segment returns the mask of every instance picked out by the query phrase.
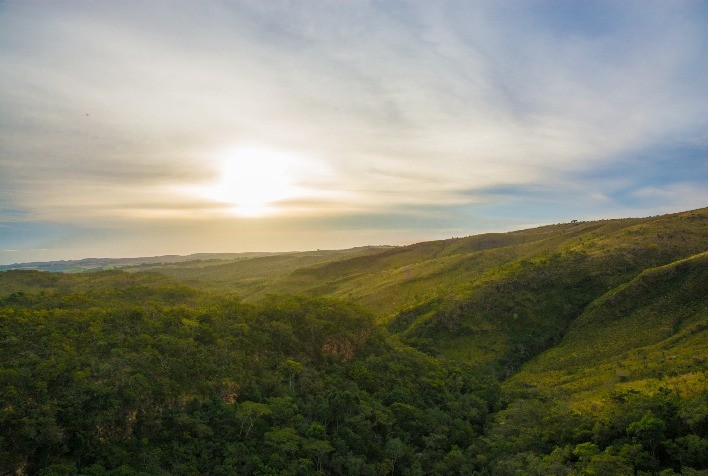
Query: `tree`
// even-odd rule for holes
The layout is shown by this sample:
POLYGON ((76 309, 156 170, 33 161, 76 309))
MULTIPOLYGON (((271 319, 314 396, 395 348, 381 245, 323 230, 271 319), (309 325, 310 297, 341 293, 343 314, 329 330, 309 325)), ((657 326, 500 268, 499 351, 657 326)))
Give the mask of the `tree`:
POLYGON ((630 424, 627 429, 627 433, 650 450, 653 457, 656 458, 659 445, 665 438, 666 425, 664 421, 649 412, 644 414, 641 419, 630 424))

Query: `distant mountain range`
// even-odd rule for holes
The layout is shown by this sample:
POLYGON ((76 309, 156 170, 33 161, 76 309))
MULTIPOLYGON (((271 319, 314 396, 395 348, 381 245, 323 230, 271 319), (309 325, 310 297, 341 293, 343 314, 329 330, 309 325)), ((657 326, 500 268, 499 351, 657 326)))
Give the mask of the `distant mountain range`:
POLYGON ((366 253, 372 250, 384 250, 396 247, 385 246, 367 246, 341 250, 323 250, 300 252, 250 252, 228 253, 197 253, 186 255, 164 255, 148 257, 114 258, 87 258, 76 260, 63 260, 17 263, 6 265, 0 265, 0 271, 13 270, 31 270, 55 272, 76 272, 124 268, 136 268, 176 264, 178 263, 188 267, 201 267, 227 263, 256 258, 275 257, 283 255, 292 256, 309 257, 306 262, 316 262, 366 253))
POLYGON ((0 271, 16 269, 34 270, 56 272, 73 272, 91 270, 110 269, 133 266, 191 262, 216 261, 226 261, 273 255, 279 253, 255 252, 245 252, 243 253, 199 253, 187 255, 165 255, 150 257, 122 258, 88 258, 76 260, 63 260, 40 262, 17 263, 8 265, 0 265, 0 271))

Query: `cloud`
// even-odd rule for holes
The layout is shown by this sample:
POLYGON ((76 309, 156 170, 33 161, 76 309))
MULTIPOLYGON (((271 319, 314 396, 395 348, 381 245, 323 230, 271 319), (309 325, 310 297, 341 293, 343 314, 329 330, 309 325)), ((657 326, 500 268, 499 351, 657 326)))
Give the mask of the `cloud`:
POLYGON ((675 183, 664 186, 653 186, 641 188, 632 192, 631 196, 644 204, 647 210, 657 210, 668 211, 674 209, 678 206, 682 209, 692 209, 704 207, 708 201, 708 193, 704 183, 699 184, 695 183, 675 183))
MULTIPOLYGON (((186 1, 56 2, 34 0, 3 3, 0 27, 0 195, 6 215, 81 223, 214 218, 228 212, 223 205, 182 191, 218 182, 219 150, 256 147, 284 150, 327 166, 329 173, 307 183, 313 195, 282 203, 284 212, 327 215, 411 213, 417 207, 474 207, 524 196, 491 194, 489 190, 532 190, 551 201, 559 189, 568 198, 592 174, 624 163, 627 169, 662 168, 657 158, 638 153, 656 148, 681 150, 708 145, 708 101, 703 78, 708 77, 706 7, 699 3, 535 2, 509 4, 496 2, 194 2, 186 1)), ((613 194, 612 177, 596 178, 585 197, 631 201, 631 194, 613 194)), ((694 189, 676 187, 676 194, 694 197, 694 189)), ((694 202, 666 196, 674 204, 694 202)), ((671 183, 656 183, 658 189, 671 189, 671 183)))

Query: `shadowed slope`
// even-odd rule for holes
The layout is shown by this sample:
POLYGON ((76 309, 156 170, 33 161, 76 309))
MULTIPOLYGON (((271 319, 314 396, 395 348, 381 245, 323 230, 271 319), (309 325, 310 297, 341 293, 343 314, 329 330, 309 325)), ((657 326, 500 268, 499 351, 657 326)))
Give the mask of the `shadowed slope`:
POLYGON ((566 239, 562 232, 545 240, 514 249, 517 257, 500 266, 470 276, 470 281, 459 283, 450 298, 444 297, 399 314, 391 326, 414 345, 483 367, 491 365, 509 377, 520 364, 559 341, 572 321, 580 315, 585 307, 605 293, 631 280, 646 269, 664 265, 704 251, 708 245, 708 230, 705 210, 642 220, 621 220, 590 224, 585 229, 571 230, 572 237, 566 239))
POLYGON ((571 325, 567 334, 560 343, 524 366, 507 384, 510 390, 527 388, 559 398, 568 398, 578 404, 587 405, 599 403, 613 391, 643 390, 665 386, 681 392, 695 393, 705 390, 705 363, 708 347, 708 252, 664 266, 647 270, 629 282, 610 291, 594 302, 571 325))

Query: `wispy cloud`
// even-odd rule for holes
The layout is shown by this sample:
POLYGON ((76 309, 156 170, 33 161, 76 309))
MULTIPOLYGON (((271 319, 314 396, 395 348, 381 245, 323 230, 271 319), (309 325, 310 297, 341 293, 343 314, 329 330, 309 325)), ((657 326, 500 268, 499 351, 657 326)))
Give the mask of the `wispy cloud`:
MULTIPOLYGON (((637 207, 632 194, 612 194, 612 177, 597 178, 586 193, 576 193, 584 178, 622 163, 627 168, 659 168, 660 159, 638 153, 652 148, 705 150, 708 143, 708 98, 704 78, 708 76, 708 9, 701 2, 357 2, 128 2, 46 1, 33 0, 0 4, 0 198, 7 208, 36 220, 67 222, 77 226, 135 222, 222 217, 228 206, 180 191, 219 182, 218 151, 256 146, 281 150, 327 166, 328 173, 297 184, 312 191, 311 196, 282 201, 283 212, 308 215, 412 214, 415 207, 462 207, 513 201, 523 189, 550 200, 562 194, 581 212, 591 206, 599 214, 637 207), (490 194, 505 188, 515 193, 490 194)), ((669 208, 701 202, 700 185, 707 179, 705 167, 693 178, 694 184, 634 182, 631 187, 675 191, 665 204, 655 195, 654 207, 669 208)))

